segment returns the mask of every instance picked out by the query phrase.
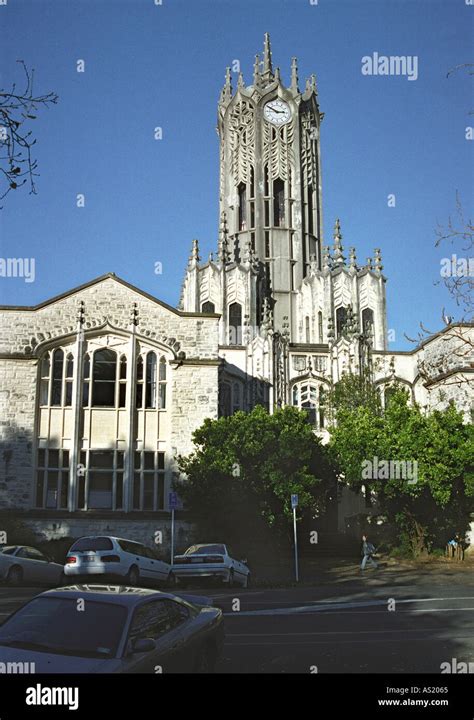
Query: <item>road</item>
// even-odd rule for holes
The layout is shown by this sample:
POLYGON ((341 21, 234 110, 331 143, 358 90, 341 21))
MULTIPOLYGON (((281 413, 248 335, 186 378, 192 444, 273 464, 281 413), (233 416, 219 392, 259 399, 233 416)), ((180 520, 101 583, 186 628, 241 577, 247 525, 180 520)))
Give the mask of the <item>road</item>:
MULTIPOLYGON (((206 595, 225 611, 226 639, 223 656, 218 668, 218 673, 366 673, 377 672, 414 673, 440 673, 441 664, 456 658, 457 662, 474 662, 474 586, 473 573, 464 571, 447 577, 423 577, 380 573, 359 577, 348 578, 340 585, 309 586, 274 589, 249 589, 191 588, 179 594, 206 595)), ((14 589, 2 587, 0 591, 0 622, 5 620, 11 612, 41 590, 37 588, 14 589)))

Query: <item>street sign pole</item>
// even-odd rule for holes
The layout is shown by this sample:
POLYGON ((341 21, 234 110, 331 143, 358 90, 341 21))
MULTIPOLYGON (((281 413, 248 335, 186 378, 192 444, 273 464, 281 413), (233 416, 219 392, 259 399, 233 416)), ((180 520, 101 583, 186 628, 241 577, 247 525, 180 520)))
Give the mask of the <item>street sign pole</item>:
POLYGON ((298 558, 297 539, 296 516, 296 506, 293 509, 293 515, 294 537, 294 541, 295 563, 295 572, 296 582, 299 582, 299 577, 298 558))
POLYGON ((175 530, 175 511, 179 504, 178 494, 173 491, 169 493, 169 507, 171 511, 171 565, 173 565, 174 559, 175 530))
POLYGON ((174 561, 174 546, 175 524, 175 513, 174 506, 171 512, 171 565, 173 565, 174 561))
POLYGON ((299 582, 298 552, 297 539, 296 513, 296 509, 298 505, 298 494, 291 494, 291 504, 293 511, 293 517, 294 539, 295 566, 295 574, 296 582, 299 582))

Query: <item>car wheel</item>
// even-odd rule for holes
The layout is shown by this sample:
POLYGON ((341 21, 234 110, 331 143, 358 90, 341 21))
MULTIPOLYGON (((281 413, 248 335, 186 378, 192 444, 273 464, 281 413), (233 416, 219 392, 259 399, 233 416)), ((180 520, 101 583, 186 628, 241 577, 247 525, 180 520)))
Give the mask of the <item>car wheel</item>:
POLYGON ((212 644, 207 644, 202 650, 200 654, 197 659, 195 672, 200 674, 213 673, 215 669, 216 659, 216 655, 214 647, 212 644))
POLYGON ((250 573, 245 576, 243 584, 243 588, 248 588, 250 585, 250 573))
POLYGON ((9 585, 16 586, 20 585, 23 579, 23 572, 20 566, 13 566, 9 571, 7 577, 7 581, 9 585))
POLYGON ((137 586, 139 582, 140 578, 139 570, 136 566, 132 566, 129 571, 126 577, 127 581, 127 583, 131 586, 137 586))
POLYGON ((231 569, 229 575, 228 583, 228 587, 231 588, 234 586, 234 573, 233 569, 231 569))

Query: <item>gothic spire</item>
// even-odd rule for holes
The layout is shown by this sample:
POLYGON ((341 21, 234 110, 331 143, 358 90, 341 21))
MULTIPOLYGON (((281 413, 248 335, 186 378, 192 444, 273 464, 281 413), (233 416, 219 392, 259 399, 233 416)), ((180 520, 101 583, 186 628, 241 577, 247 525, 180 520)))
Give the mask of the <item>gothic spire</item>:
POLYGON ((254 69, 253 76, 253 83, 254 87, 259 87, 261 78, 260 73, 260 63, 259 54, 255 55, 254 69))
POLYGON ((349 266, 350 268, 355 270, 357 269, 356 256, 356 251, 354 247, 350 247, 349 250, 349 266))
POLYGON ((374 251, 374 266, 376 271, 381 272, 383 269, 382 261, 381 252, 380 248, 376 248, 374 251))
POLYGON ((291 63, 291 83, 290 87, 293 92, 297 93, 299 92, 298 83, 298 73, 297 58, 293 56, 291 63))
POLYGON ((238 88, 244 88, 245 86, 244 80, 242 72, 239 72, 238 79, 238 88))
POLYGON ((201 258, 200 259, 199 252, 199 243, 197 239, 193 239, 191 253, 189 259, 189 267, 197 267, 201 258))
POLYGON ((344 264, 345 260, 344 255, 343 257, 342 237, 339 218, 335 221, 334 234, 334 244, 333 259, 336 264, 344 264))
POLYGON ((232 99, 232 87, 231 68, 227 66, 226 71, 226 76, 225 83, 223 91, 223 101, 227 101, 232 99))
POLYGON ((219 232, 218 255, 218 259, 220 263, 225 264, 228 260, 228 234, 226 214, 225 212, 222 212, 219 232))
POLYGON ((317 90, 316 75, 314 74, 312 74, 310 80, 310 85, 313 92, 317 95, 317 90))
POLYGON ((274 77, 273 74, 272 61, 272 57, 270 39, 269 33, 265 33, 264 42, 263 68, 263 79, 268 83, 272 81, 274 77))

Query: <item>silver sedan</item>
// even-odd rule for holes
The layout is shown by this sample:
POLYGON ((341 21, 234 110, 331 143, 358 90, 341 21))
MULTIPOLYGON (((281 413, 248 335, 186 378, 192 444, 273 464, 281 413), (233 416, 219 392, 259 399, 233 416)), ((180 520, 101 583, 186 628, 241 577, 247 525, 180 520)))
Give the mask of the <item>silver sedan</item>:
POLYGON ((63 576, 63 566, 54 562, 38 549, 30 546, 17 545, 4 547, 0 553, 0 579, 5 581, 11 585, 19 585, 24 584, 57 586, 61 584, 63 576))

